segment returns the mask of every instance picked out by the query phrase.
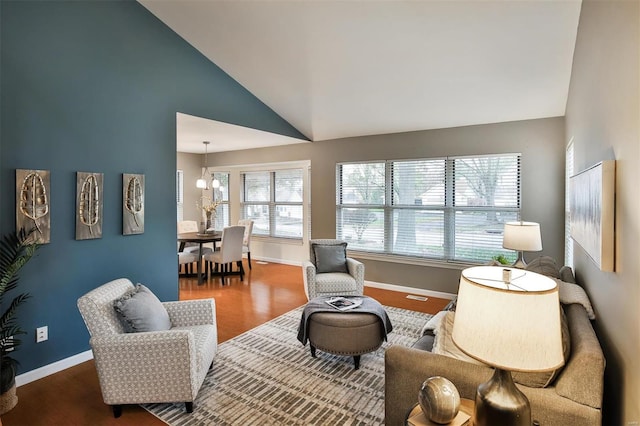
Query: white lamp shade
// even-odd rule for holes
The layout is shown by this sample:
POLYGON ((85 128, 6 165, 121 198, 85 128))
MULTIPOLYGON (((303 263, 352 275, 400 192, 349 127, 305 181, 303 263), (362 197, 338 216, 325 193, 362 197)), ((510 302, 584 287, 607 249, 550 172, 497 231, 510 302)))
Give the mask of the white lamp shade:
POLYGON ((560 309, 557 284, 552 279, 529 271, 512 270, 511 285, 502 281, 503 267, 482 266, 465 269, 462 273, 461 277, 452 336, 454 342, 463 352, 476 359, 494 367, 514 371, 547 371, 556 369, 564 364, 561 336, 560 309))
POLYGON ((533 222, 521 222, 507 222, 504 227, 503 242, 503 248, 520 251, 538 251, 542 250, 542 245, 540 229, 540 224, 533 222))
POLYGON ((196 187, 202 189, 207 189, 207 183, 205 179, 201 178, 196 181, 196 187))

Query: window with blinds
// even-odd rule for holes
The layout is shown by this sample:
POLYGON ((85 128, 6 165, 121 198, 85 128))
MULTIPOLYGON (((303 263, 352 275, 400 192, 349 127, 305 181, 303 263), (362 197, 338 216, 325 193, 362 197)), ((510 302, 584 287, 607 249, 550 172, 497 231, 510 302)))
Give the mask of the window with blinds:
POLYGON ((184 176, 184 172, 181 170, 176 170, 176 186, 177 208, 177 220, 178 222, 183 220, 183 214, 184 192, 183 194, 184 188, 183 184, 184 176))
POLYGON ((570 201, 571 197, 570 188, 570 178, 574 173, 574 147, 573 140, 571 140, 568 145, 566 150, 565 165, 565 243, 564 264, 573 267, 573 241, 571 237, 571 222, 570 201))
POLYGON ((216 215, 214 221, 214 229, 223 229, 230 224, 229 192, 229 172, 213 172, 211 175, 212 181, 217 180, 220 184, 218 188, 211 188, 212 193, 211 195, 212 199, 220 202, 216 210, 216 215))
POLYGON ((519 220, 520 204, 520 154, 472 157, 456 157, 412 160, 338 164, 336 170, 337 188, 336 209, 337 237, 349 241, 349 249, 444 260, 482 262, 501 254, 515 261, 515 253, 502 249, 502 234, 504 221, 519 220))
POLYGON ((303 169, 285 169, 284 170, 245 172, 241 174, 242 184, 242 201, 241 205, 243 218, 254 220, 253 234, 283 238, 302 239, 303 233, 303 169))

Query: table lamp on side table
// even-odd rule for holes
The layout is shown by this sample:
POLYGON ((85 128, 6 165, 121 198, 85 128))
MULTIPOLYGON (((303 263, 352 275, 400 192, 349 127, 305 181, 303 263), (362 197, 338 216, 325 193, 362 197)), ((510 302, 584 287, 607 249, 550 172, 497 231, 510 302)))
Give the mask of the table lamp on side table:
POLYGON ((466 354, 495 368, 495 372, 489 381, 480 385, 477 390, 474 417, 474 424, 478 426, 499 425, 514 425, 531 426, 531 410, 528 398, 515 386, 510 371, 549 371, 557 369, 564 364, 561 337, 560 306, 556 282, 542 275, 527 271, 515 271, 508 282, 503 281, 503 267, 482 266, 469 268, 462 271, 452 335, 454 343, 466 354))
POLYGON ((516 261, 512 266, 516 268, 524 269, 526 265, 524 258, 524 251, 538 251, 542 250, 542 245, 540 229, 540 224, 533 222, 515 221, 513 222, 506 222, 504 226, 503 241, 503 248, 514 250, 518 251, 518 257, 516 261))

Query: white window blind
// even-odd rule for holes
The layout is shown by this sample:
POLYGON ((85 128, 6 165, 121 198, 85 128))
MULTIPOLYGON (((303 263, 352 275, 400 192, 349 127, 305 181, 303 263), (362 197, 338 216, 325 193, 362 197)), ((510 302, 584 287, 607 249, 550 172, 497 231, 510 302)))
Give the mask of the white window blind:
POLYGON ((505 221, 519 219, 520 203, 520 154, 506 154, 501 155, 470 157, 458 157, 365 163, 346 163, 337 165, 336 231, 338 238, 348 241, 351 249, 408 256, 461 261, 485 261, 500 254, 515 258, 515 253, 502 249, 502 232, 505 221))
POLYGON ((303 233, 304 214, 303 203, 304 196, 303 169, 285 169, 280 170, 253 172, 246 172, 241 174, 243 199, 242 204, 242 212, 243 218, 252 219, 254 223, 253 234, 282 238, 302 239, 303 233))
POLYGON ((184 192, 184 187, 183 183, 184 177, 184 172, 181 170, 176 170, 176 186, 177 208, 177 221, 183 221, 183 214, 184 192))
POLYGON ((571 237, 570 226, 571 221, 570 202, 571 197, 569 179, 574 173, 574 145, 572 139, 567 146, 565 161, 565 243, 564 264, 573 267, 573 241, 571 237))
POLYGON ((212 179, 217 180, 220 184, 219 188, 211 188, 212 193, 211 194, 212 199, 220 202, 216 210, 216 216, 214 222, 214 229, 223 229, 230 224, 229 192, 229 173, 227 172, 216 171, 211 174, 212 179))
POLYGON ((452 233, 455 239, 453 245, 454 251, 452 258, 456 260, 473 261, 486 261, 497 255, 502 255, 515 262, 515 253, 502 248, 502 234, 505 222, 519 220, 520 202, 520 155, 505 155, 503 156, 490 156, 457 158, 453 160, 453 175, 454 179, 453 202, 454 220, 452 233))

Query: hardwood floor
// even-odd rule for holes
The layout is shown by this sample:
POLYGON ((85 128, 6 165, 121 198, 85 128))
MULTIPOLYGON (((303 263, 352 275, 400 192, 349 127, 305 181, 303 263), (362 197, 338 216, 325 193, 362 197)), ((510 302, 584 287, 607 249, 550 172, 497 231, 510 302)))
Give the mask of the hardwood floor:
MULTIPOLYGON (((110 407, 103 403, 94 361, 88 361, 71 368, 17 388, 19 403, 12 411, 3 415, 0 424, 5 426, 74 425, 82 426, 115 425, 131 425, 141 426, 165 425, 138 405, 124 406, 122 417, 114 419, 110 407)), ((254 327, 306 303, 301 268, 296 266, 269 263, 265 264, 252 261, 253 270, 246 268, 247 274, 242 283, 237 276, 227 278, 226 285, 221 286, 219 276, 198 287, 196 278, 181 278, 179 284, 179 300, 197 299, 213 297, 216 301, 217 323, 220 343, 232 338, 254 327)), ((407 299, 403 293, 366 287, 364 293, 387 305, 434 314, 444 308, 449 300, 430 297, 425 302, 407 299)))

